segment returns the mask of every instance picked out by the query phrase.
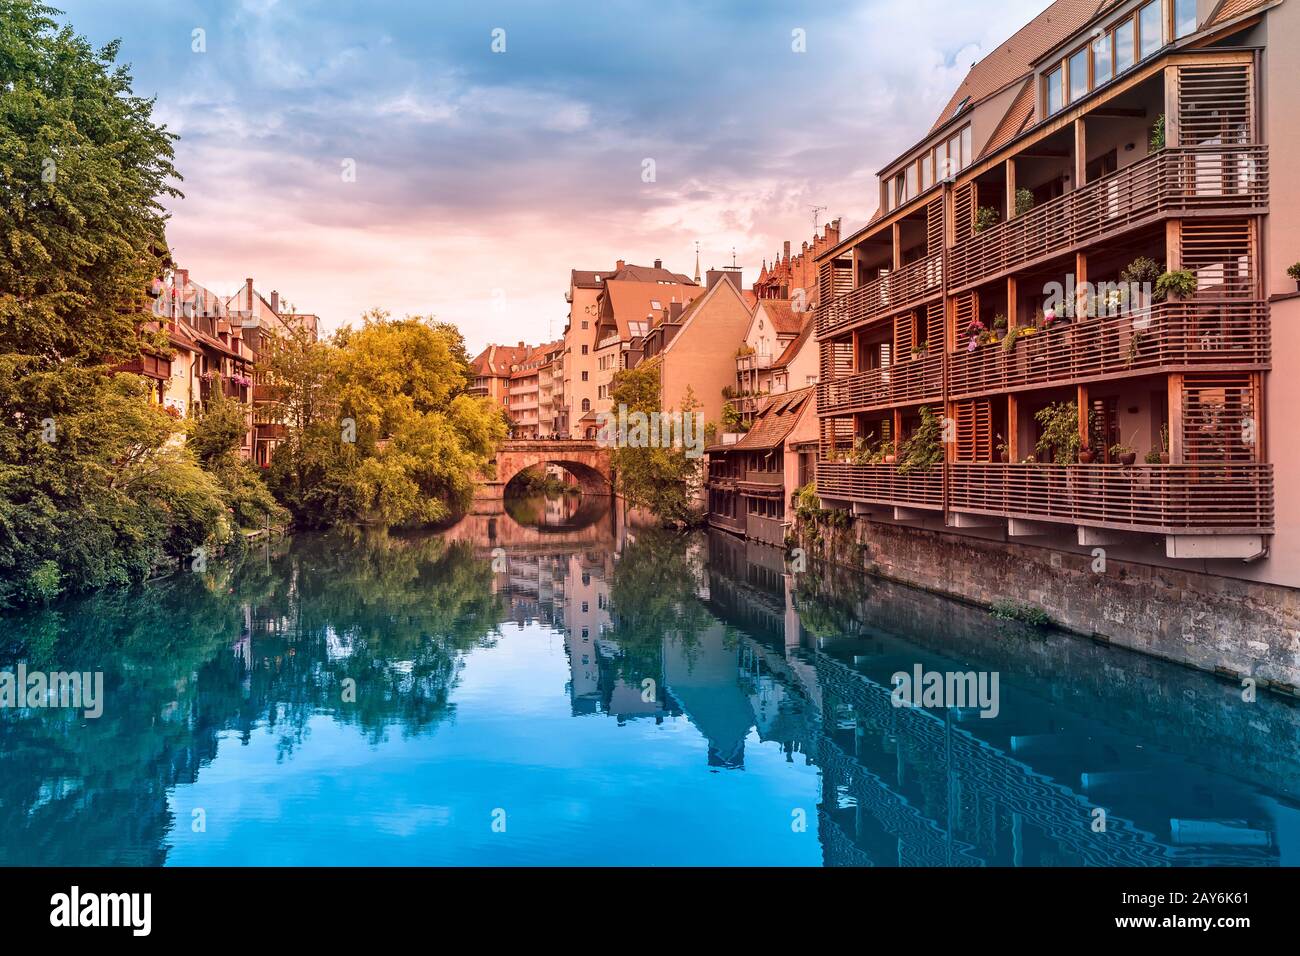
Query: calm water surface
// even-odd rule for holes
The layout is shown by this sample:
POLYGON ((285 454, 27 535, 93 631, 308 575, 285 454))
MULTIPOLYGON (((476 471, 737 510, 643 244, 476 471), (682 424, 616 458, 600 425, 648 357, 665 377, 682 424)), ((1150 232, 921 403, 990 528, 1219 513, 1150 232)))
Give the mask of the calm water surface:
POLYGON ((64 710, 0 709, 0 861, 4 864, 162 864, 1069 865, 1300 864, 1300 708, 1269 698, 1246 704, 1237 689, 1211 677, 1070 637, 1001 624, 979 610, 908 589, 820 569, 786 575, 781 554, 716 533, 683 536, 629 526, 602 501, 574 498, 513 500, 501 514, 472 516, 442 535, 330 534, 274 542, 204 574, 185 573, 131 595, 104 596, 2 621, 0 669, 103 671, 106 689, 102 718, 64 710), (890 674, 914 668, 999 672, 1001 713, 992 720, 971 711, 891 707, 890 674))

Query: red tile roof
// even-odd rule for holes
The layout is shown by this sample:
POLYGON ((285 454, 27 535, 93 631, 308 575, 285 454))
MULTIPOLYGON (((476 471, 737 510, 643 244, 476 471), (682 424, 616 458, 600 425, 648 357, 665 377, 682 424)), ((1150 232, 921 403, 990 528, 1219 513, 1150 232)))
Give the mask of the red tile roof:
POLYGON ((810 321, 805 321, 799 335, 789 343, 781 354, 772 365, 773 370, 787 367, 811 336, 815 325, 810 321))
POLYGON ((753 425, 745 435, 733 445, 726 447, 740 450, 764 450, 780 447, 803 415, 814 406, 813 395, 814 388, 810 386, 804 388, 771 396, 758 411, 753 425))
POLYGON ((1227 22, 1255 8, 1270 2, 1270 0, 1224 0, 1218 9, 1212 13, 1207 25, 1213 26, 1227 22))
POLYGON ((931 128, 932 133, 952 118, 958 105, 969 97, 970 103, 967 109, 1025 76, 1033 62, 1086 23, 1113 0, 1056 0, 1049 7, 973 66, 948 102, 931 128))
POLYGON ((777 335, 797 335, 802 329, 806 315, 794 312, 791 299, 765 299, 758 303, 771 323, 777 335))

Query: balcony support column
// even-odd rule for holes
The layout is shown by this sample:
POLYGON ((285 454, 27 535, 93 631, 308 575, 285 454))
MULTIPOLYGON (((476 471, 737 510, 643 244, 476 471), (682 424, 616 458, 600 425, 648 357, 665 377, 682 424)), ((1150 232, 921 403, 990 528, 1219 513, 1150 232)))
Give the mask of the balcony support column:
POLYGON ((1006 438, 1008 453, 1008 462, 1014 464, 1021 461, 1020 449, 1020 431, 1018 394, 1010 392, 1007 396, 1007 434, 1006 438))
MULTIPOLYGON (((1090 447, 1089 410, 1089 394, 1087 385, 1082 384, 1077 386, 1077 404, 1080 447, 1090 447)), ((1095 454, 1100 450, 1093 449, 1095 454)), ((1103 449, 1100 453, 1105 454, 1103 449)))
POLYGON ((1007 322, 1008 332, 1019 325, 1018 308, 1018 288, 1016 276, 1012 275, 1007 277, 1006 284, 1007 306, 1007 322))
POLYGON ((892 224, 891 231, 892 257, 892 271, 898 271, 902 266, 901 235, 901 222, 897 221, 892 224))
POLYGON ((1076 322, 1087 318, 1088 302, 1087 288, 1088 278, 1088 269, 1087 254, 1079 251, 1076 255, 1075 270, 1075 299, 1073 305, 1074 318, 1076 322))
POLYGON ((1178 373, 1169 374, 1167 384, 1168 392, 1169 446, 1170 464, 1179 465, 1184 464, 1183 415, 1183 375, 1178 373))
POLYGON ((1016 179, 1016 162, 1013 156, 1007 159, 1004 165, 1006 184, 1006 207, 1007 211, 1006 220, 1010 220, 1015 216, 1017 184, 1016 179))
POLYGON ((1083 188, 1086 184, 1087 157, 1086 124, 1085 118, 1081 116, 1074 121, 1074 179, 1073 186, 1075 190, 1083 188))

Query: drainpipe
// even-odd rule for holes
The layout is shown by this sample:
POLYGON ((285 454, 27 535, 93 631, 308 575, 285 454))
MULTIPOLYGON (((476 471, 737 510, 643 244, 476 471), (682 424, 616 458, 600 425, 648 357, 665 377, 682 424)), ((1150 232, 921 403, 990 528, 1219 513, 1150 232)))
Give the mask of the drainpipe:
MULTIPOLYGON (((942 349, 942 408, 941 423, 943 427, 943 436, 947 434, 950 380, 950 355, 948 347, 949 330, 948 297, 950 257, 949 233, 954 227, 951 216, 952 204, 952 192, 956 176, 950 176, 943 181, 941 199, 944 224, 941 254, 941 299, 944 323, 942 349)), ((943 522, 946 528, 950 503, 948 462, 950 450, 945 444, 941 482, 942 489, 943 522)))

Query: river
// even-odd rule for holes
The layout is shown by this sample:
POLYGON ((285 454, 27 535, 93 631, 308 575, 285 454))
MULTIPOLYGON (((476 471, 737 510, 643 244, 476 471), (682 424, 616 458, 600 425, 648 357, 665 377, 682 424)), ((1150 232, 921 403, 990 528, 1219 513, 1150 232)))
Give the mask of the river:
POLYGON ((983 610, 900 586, 818 567, 791 570, 780 553, 715 532, 680 535, 638 525, 600 498, 510 500, 498 513, 473 515, 439 535, 355 531, 297 535, 124 594, 106 594, 4 619, 0 670, 103 673, 102 716, 56 707, 0 708, 0 865, 537 865, 1300 865, 1300 707, 1263 694, 1253 701, 1220 679, 1086 640, 996 620, 983 610), (996 717, 971 706, 894 707, 891 676, 922 670, 998 675, 996 717))

